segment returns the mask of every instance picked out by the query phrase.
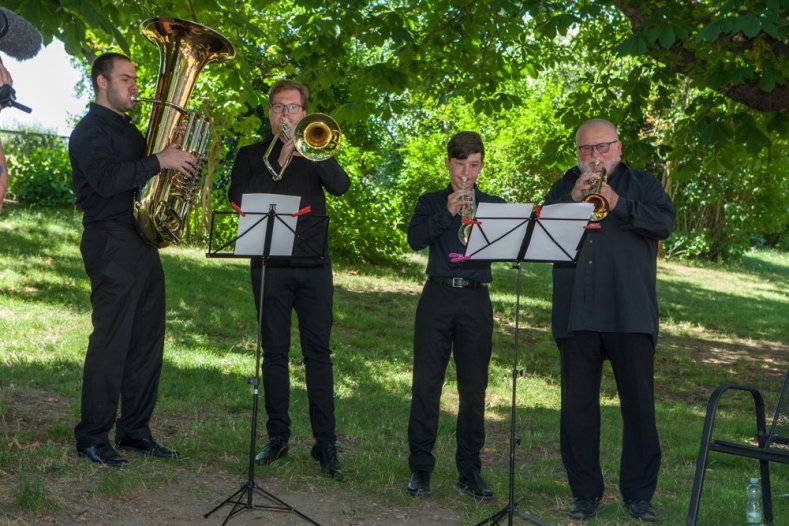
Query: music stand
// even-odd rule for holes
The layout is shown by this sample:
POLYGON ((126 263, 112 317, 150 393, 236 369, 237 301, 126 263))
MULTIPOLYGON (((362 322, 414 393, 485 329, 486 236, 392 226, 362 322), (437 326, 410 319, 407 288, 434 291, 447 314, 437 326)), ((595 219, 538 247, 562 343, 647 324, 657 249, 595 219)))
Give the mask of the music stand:
POLYGON ((234 516, 246 510, 259 510, 294 513, 308 523, 320 526, 317 522, 258 485, 254 479, 255 463, 258 405, 262 348, 261 330, 266 266, 271 260, 287 260, 292 259, 294 247, 300 247, 299 257, 324 258, 325 237, 328 227, 328 217, 311 215, 308 208, 297 210, 299 198, 295 196, 286 196, 270 194, 245 194, 242 199, 242 208, 235 207, 239 216, 238 234, 212 251, 216 216, 235 215, 235 212, 213 212, 209 237, 209 250, 205 257, 214 258, 243 258, 260 257, 262 261, 261 284, 258 297, 258 318, 255 375, 247 381, 253 388, 248 470, 248 477, 241 487, 206 514, 207 518, 226 504, 234 505, 223 522, 223 526, 234 516), (256 492, 272 504, 253 504, 253 496, 256 492), (303 227, 296 220, 308 216, 313 222, 303 227), (292 213, 277 213, 277 204, 292 209, 292 213), (252 210, 268 208, 267 212, 244 211, 245 205, 252 210), (225 251, 230 247, 234 247, 232 252, 225 251), (314 240, 320 240, 319 246, 314 240))
POLYGON ((515 261, 513 268, 517 269, 516 292, 516 317, 513 358, 509 448, 508 502, 505 507, 475 525, 498 524, 506 516, 509 526, 513 525, 513 516, 517 515, 539 526, 550 526, 538 518, 519 509, 514 496, 515 446, 521 443, 515 435, 516 405, 516 379, 523 374, 518 368, 520 303, 521 289, 521 261, 542 262, 574 262, 584 238, 594 206, 588 203, 573 203, 550 205, 532 210, 533 204, 515 204, 479 203, 465 255, 453 254, 452 262, 473 261, 515 261))

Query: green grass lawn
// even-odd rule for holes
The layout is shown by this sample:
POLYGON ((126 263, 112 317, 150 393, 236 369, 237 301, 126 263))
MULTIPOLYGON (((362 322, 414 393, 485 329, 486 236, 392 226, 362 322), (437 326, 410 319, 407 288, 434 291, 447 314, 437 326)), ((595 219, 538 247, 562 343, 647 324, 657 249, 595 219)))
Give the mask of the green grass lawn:
MULTIPOLYGON (((80 217, 72 211, 33 210, 11 205, 0 218, 0 481, 0 517, 31 522, 69 508, 70 503, 58 489, 91 480, 87 493, 118 498, 137 487, 166 486, 176 475, 171 467, 153 461, 120 478, 74 459, 72 429, 78 418, 82 363, 90 328, 89 286, 79 253, 80 217)), ((655 504, 662 524, 684 524, 707 398, 716 385, 727 382, 746 383, 762 388, 771 410, 789 360, 789 254, 757 250, 735 265, 707 265, 660 261, 658 279, 662 333, 656 360, 657 417, 663 450, 663 462, 655 504)), ((206 259, 203 248, 171 247, 161 252, 167 278, 167 332, 165 362, 153 427, 158 438, 185 454, 178 467, 198 471, 217 467, 243 476, 247 469, 251 389, 247 382, 254 373, 255 319, 246 260, 206 259)), ((410 399, 412 320, 423 280, 425 258, 415 254, 397 269, 335 262, 335 323, 332 335, 336 381, 338 445, 346 474, 343 490, 391 507, 415 508, 422 504, 404 495, 408 474, 406 429, 410 399)), ((559 453, 559 358, 550 334, 550 265, 523 264, 518 366, 526 373, 517 383, 517 435, 515 493, 521 508, 552 524, 570 524, 565 514, 570 497, 559 453)), ((504 505, 508 485, 510 406, 514 343, 517 270, 497 263, 492 291, 496 327, 487 410, 487 443, 483 455, 484 473, 504 505)), ((474 524, 498 508, 480 507, 454 489, 454 422, 458 395, 451 366, 442 400, 433 503, 459 511, 462 524, 474 524)), ((315 475, 316 465, 307 456, 311 443, 303 369, 298 348, 291 354, 292 385, 293 453, 273 474, 287 487, 298 488, 307 481, 315 491, 336 492, 336 482, 315 475)), ((701 524, 743 524, 745 487, 757 463, 714 454, 702 503, 701 524)), ((603 391, 602 463, 606 479, 605 505, 591 525, 635 524, 619 506, 617 484, 621 428, 616 393, 610 369, 606 368, 603 391)), ((735 397, 723 406, 720 428, 733 438, 753 435, 748 399, 735 397)), ((789 469, 773 465, 776 525, 789 523, 789 485, 789 469)))

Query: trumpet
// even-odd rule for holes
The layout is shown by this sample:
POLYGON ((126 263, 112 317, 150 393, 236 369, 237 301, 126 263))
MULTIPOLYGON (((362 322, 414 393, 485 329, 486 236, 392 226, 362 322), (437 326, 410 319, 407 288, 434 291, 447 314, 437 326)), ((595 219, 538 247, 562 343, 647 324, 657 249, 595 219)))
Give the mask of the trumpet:
MULTIPOLYGON (((473 219, 474 211, 474 200, 473 196, 463 196, 463 203, 460 209, 459 213, 461 217, 461 225, 458 231, 458 238, 461 244, 465 246, 467 245, 471 234, 472 225, 469 221, 473 219)), ((464 174, 461 179, 462 190, 467 190, 467 183, 468 179, 464 174)))
POLYGON ((592 187, 591 192, 584 196, 583 201, 594 205, 594 210, 590 221, 597 222, 602 221, 609 214, 610 208, 608 201, 600 192, 602 187, 606 180, 606 168, 603 166, 599 167, 600 163, 596 162, 592 164, 592 171, 598 175, 592 187))
POLYGON ((274 181, 280 181, 293 156, 293 151, 288 157, 278 173, 270 163, 269 158, 274 146, 279 139, 287 140, 292 138, 295 149, 302 156, 312 161, 321 161, 330 158, 338 151, 341 141, 341 131, 336 121, 328 115, 320 113, 313 113, 300 120, 291 133, 289 121, 283 118, 280 124, 281 131, 271 142, 264 156, 264 162, 274 181))

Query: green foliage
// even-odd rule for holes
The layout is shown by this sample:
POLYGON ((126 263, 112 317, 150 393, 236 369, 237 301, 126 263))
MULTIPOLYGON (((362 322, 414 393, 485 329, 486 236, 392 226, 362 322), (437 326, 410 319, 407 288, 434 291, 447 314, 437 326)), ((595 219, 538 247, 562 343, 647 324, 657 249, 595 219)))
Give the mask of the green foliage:
MULTIPOLYGON (((373 262, 389 255, 376 252, 395 226, 402 229, 419 194, 444 186, 443 145, 451 131, 480 129, 489 149, 482 187, 511 200, 538 201, 556 177, 574 163, 572 132, 585 119, 599 116, 615 121, 625 142, 625 159, 633 165, 648 168, 664 181, 678 203, 680 216, 675 253, 713 258, 736 256, 753 236, 774 244, 788 229, 781 200, 784 196, 767 174, 787 173, 786 158, 778 153, 785 144, 789 111, 789 20, 786 2, 771 0, 677 2, 601 0, 566 2, 483 0, 461 4, 447 0, 352 0, 340 3, 249 0, 221 5, 203 0, 184 3, 40 0, 9 0, 5 5, 38 25, 46 41, 57 36, 84 66, 99 52, 118 47, 135 58, 143 94, 151 96, 158 63, 157 50, 137 30, 142 20, 163 14, 197 21, 224 33, 237 48, 233 62, 209 65, 201 74, 192 98, 208 100, 222 140, 208 186, 218 191, 238 145, 256 140, 266 133, 265 92, 276 79, 289 76, 305 82, 312 90, 310 110, 333 114, 342 127, 348 154, 343 156, 359 193, 329 203, 342 217, 334 219, 331 232, 348 244, 351 258, 373 262), (717 166, 732 145, 737 152, 731 165, 745 166, 757 158, 759 176, 746 187, 739 171, 717 166), (714 185, 682 189, 706 178, 738 178, 725 184, 726 209, 711 195, 698 197, 714 185), (754 197, 730 194, 763 187, 761 207, 750 205, 754 197), (361 228, 365 242, 353 239, 361 228)), ((223 190, 219 196, 207 196, 195 213, 186 239, 203 243, 212 209, 227 209, 223 190)))
POLYGON ((766 116, 754 116, 738 112, 717 111, 678 125, 669 144, 670 148, 666 160, 670 170, 674 203, 677 210, 677 221, 674 234, 665 244, 667 254, 716 260, 740 257, 751 245, 754 236, 777 241, 786 234, 789 223, 785 212, 789 191, 786 186, 786 172, 789 161, 787 137, 767 131, 766 116), (753 145, 757 138, 747 143, 737 131, 737 121, 752 129, 753 134, 764 135, 765 148, 755 150, 753 145), (720 142, 710 142, 710 135, 720 135, 720 142))
POLYGON ((23 135, 14 135, 3 144, 8 158, 9 178, 9 193, 13 198, 22 202, 50 207, 71 205, 75 201, 71 179, 71 169, 66 144, 62 138, 32 130, 23 135))

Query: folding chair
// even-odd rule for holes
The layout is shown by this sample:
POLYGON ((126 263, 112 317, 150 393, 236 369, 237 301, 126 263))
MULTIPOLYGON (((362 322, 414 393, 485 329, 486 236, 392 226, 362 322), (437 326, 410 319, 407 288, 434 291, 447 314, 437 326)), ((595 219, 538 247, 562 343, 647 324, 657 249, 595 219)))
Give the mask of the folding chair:
POLYGON ((753 387, 728 384, 721 385, 713 393, 708 403, 707 409, 687 518, 687 526, 695 526, 697 522, 704 479, 709 453, 716 452, 757 459, 760 467, 763 507, 765 524, 773 524, 769 463, 773 462, 785 464, 789 464, 789 399, 786 394, 789 389, 789 370, 788 368, 781 388, 773 420, 768 434, 766 427, 764 399, 759 390, 753 387), (723 393, 735 390, 750 392, 755 402, 756 438, 756 445, 749 443, 736 443, 713 438, 714 421, 723 393))

